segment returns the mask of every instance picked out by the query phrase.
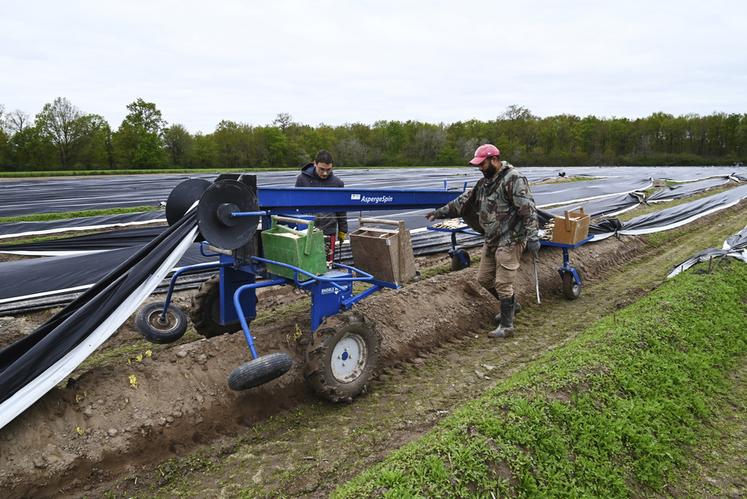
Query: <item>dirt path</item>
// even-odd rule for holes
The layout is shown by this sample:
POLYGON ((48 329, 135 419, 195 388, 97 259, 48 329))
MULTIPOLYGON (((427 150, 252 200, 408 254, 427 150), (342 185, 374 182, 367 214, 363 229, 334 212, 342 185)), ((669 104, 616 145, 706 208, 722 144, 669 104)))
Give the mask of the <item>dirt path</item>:
MULTIPOLYGON (((719 246, 726 236, 744 226, 744 206, 664 236, 656 236, 633 262, 623 263, 606 271, 595 266, 581 298, 570 303, 553 293, 545 293, 542 306, 532 305, 525 296, 526 309, 517 319, 518 336, 510 341, 495 342, 483 337, 490 324, 484 320, 465 335, 449 339, 429 353, 422 353, 392 363, 372 385, 369 393, 350 405, 330 405, 306 399, 298 407, 245 430, 227 435, 182 456, 156 465, 132 464, 117 482, 107 482, 103 466, 100 473, 73 484, 74 491, 88 490, 96 495, 108 492, 117 495, 148 494, 206 496, 228 495, 259 496, 325 496, 338 484, 350 478, 403 444, 423 434, 460 403, 473 398, 544 353, 563 344, 601 316, 614 313, 658 285, 672 266, 699 250, 709 246, 719 246)), ((594 267, 587 258, 585 266, 594 267)), ((443 328, 456 327, 445 323, 443 328)))

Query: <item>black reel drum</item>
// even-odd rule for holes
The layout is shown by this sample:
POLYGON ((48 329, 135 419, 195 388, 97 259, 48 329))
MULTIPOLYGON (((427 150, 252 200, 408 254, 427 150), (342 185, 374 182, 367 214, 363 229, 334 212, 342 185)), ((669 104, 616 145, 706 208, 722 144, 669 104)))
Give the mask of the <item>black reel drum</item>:
POLYGON ((242 247, 249 243, 254 238, 259 222, 259 216, 232 217, 231 214, 237 212, 255 212, 259 210, 256 191, 243 182, 231 179, 217 180, 205 190, 201 197, 197 210, 198 226, 202 235, 210 244, 223 249, 234 250, 242 247))
POLYGON ((209 188, 211 184, 208 180, 202 179, 188 179, 178 184, 171 192, 167 200, 165 211, 167 221, 170 226, 179 221, 194 203, 199 200, 204 192, 209 188))

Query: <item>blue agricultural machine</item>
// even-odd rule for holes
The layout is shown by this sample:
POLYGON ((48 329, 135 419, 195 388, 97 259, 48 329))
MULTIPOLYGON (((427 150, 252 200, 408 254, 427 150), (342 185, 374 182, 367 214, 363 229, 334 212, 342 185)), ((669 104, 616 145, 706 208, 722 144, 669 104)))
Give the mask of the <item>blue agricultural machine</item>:
POLYGON ((257 288, 290 285, 311 294, 311 328, 308 334, 304 368, 306 379, 318 395, 332 401, 350 400, 361 392, 376 368, 381 340, 374 327, 352 313, 334 327, 326 327, 326 321, 348 310, 356 303, 384 288, 398 288, 397 283, 385 280, 353 266, 333 263, 329 269, 326 262, 322 232, 315 228, 312 213, 327 212, 416 209, 436 208, 454 199, 461 191, 439 190, 396 190, 293 188, 257 188, 255 175, 220 175, 213 183, 200 179, 186 180, 173 190, 165 207, 169 223, 175 222, 197 202, 197 218, 203 255, 216 257, 216 261, 180 268, 172 275, 165 302, 142 305, 136 317, 137 328, 145 338, 155 343, 168 343, 178 340, 187 330, 187 315, 172 303, 174 287, 180 277, 190 273, 216 271, 216 275, 204 283, 194 298, 190 314, 195 330, 207 338, 243 330, 252 359, 234 369, 228 379, 229 386, 236 391, 258 386, 278 377, 290 369, 293 361, 289 353, 279 352, 259 355, 249 325, 257 315, 257 288), (356 291, 355 283, 366 283, 356 291))

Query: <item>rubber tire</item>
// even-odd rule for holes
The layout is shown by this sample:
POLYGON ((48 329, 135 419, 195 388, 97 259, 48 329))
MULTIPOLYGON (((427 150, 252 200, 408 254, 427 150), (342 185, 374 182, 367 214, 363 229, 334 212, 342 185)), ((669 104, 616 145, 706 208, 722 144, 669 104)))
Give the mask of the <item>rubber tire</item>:
POLYGON ((458 271, 467 268, 471 265, 471 259, 469 253, 464 250, 460 249, 454 251, 451 256, 451 271, 458 271), (463 254, 466 258, 467 264, 463 264, 459 254, 463 254))
POLYGON ((293 362, 291 357, 287 353, 281 352, 277 352, 259 357, 243 364, 234 369, 228 377, 228 385, 232 390, 239 391, 255 387, 266 383, 286 373, 292 366, 293 362))
POLYGON ((207 338, 211 338, 225 334, 232 334, 241 330, 241 325, 238 323, 223 326, 219 324, 220 280, 220 275, 216 274, 206 281, 202 283, 198 291, 192 298, 192 306, 190 312, 190 318, 197 333, 207 338))
POLYGON ((571 272, 564 272, 562 276, 562 292, 564 297, 569 300, 575 300, 580 296, 581 292, 581 285, 575 283, 573 276, 571 272))
POLYGON ((313 335, 313 341, 307 352, 306 380, 316 394, 323 399, 333 402, 349 402, 363 391, 376 370, 380 355, 381 339, 379 335, 370 323, 366 322, 360 315, 344 316, 337 327, 320 327, 313 335), (343 383, 334 377, 331 366, 332 354, 337 343, 348 334, 356 334, 360 336, 366 347, 367 358, 361 373, 354 381, 343 383))
POLYGON ((164 302, 152 302, 144 305, 138 310, 135 321, 138 330, 143 337, 152 343, 163 344, 171 343, 178 340, 185 334, 187 327, 187 316, 180 308, 171 303, 167 310, 167 320, 168 325, 165 329, 161 328, 157 316, 162 313, 164 302))

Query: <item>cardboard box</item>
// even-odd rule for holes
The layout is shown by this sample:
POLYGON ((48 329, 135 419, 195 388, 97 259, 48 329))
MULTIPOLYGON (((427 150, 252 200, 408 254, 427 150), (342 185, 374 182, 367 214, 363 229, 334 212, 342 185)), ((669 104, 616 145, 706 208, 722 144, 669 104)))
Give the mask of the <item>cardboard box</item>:
POLYGON ((588 233, 590 221, 589 215, 585 214, 582 206, 575 210, 565 211, 565 217, 554 216, 554 227, 552 235, 552 242, 567 244, 574 244, 588 237, 588 233))

